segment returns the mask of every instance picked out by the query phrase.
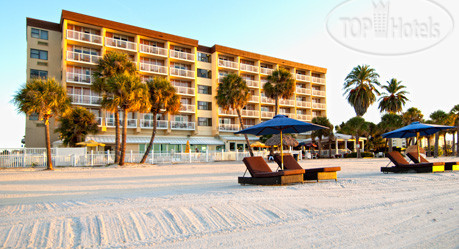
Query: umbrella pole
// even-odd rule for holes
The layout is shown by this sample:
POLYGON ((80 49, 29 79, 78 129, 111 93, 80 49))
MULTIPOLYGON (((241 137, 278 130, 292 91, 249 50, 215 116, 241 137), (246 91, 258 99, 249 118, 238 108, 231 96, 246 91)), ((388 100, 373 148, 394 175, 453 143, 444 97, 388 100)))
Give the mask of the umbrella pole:
POLYGON ((283 143, 282 130, 280 131, 281 147, 281 166, 282 170, 284 170, 283 155, 283 143))
POLYGON ((419 132, 417 132, 416 135, 417 152, 418 158, 418 163, 422 162, 420 160, 420 156, 419 141, 419 132))

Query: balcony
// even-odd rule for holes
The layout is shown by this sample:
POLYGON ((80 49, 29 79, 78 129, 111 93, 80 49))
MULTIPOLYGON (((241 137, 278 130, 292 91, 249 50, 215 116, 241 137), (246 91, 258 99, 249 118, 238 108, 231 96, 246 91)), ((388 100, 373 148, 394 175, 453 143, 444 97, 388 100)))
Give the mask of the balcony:
POLYGON ((311 91, 311 90, 306 88, 302 88, 296 87, 296 92, 297 94, 301 94, 310 95, 311 91))
POLYGON ((275 113, 273 112, 271 112, 261 111, 261 117, 264 118, 273 118, 275 113))
POLYGON ((171 67, 170 70, 170 75, 173 76, 182 77, 192 79, 196 78, 195 77, 195 72, 191 70, 183 69, 179 69, 171 67))
POLYGON ((219 124, 219 131, 228 132, 236 132, 240 130, 240 125, 236 124, 219 124))
MULTIPOLYGON (((140 122, 141 129, 142 128, 152 129, 153 127, 153 120, 149 119, 141 119, 140 122)), ((156 125, 157 129, 167 129, 168 123, 168 121, 166 120, 156 120, 157 124, 156 125)))
POLYGON ((196 61, 195 60, 195 55, 190 53, 177 51, 173 50, 170 50, 170 57, 176 59, 192 62, 196 61))
POLYGON ((308 75, 296 74, 296 79, 297 81, 310 82, 311 80, 311 76, 308 75))
POLYGON ((242 116, 247 117, 259 117, 259 111, 255 110, 242 110, 241 113, 242 116))
POLYGON ((299 107, 309 108, 311 107, 311 103, 306 101, 296 101, 296 106, 299 107))
POLYGON ((78 41, 91 44, 98 45, 102 45, 102 36, 98 35, 85 33, 77 31, 71 30, 67 30, 67 39, 72 40, 78 41))
POLYGON ((292 117, 294 114, 295 113, 285 112, 287 111, 282 111, 282 108, 279 112, 280 115, 284 115, 288 117, 292 117))
POLYGON ((271 75, 274 70, 269 68, 260 68, 260 73, 266 75, 271 75))
POLYGON ((187 104, 181 104, 180 111, 181 112, 195 113, 195 105, 187 104))
POLYGON ((233 116, 237 116, 237 111, 233 109, 224 110, 221 108, 219 108, 219 113, 220 115, 233 116))
MULTIPOLYGON (((137 119, 127 119, 127 128, 136 128, 137 126, 137 119)), ((106 126, 109 127, 115 127, 115 118, 106 118, 105 123, 106 126)), ((120 127, 124 126, 123 125, 123 119, 120 118, 119 123, 120 121, 120 127)))
POLYGON ((244 79, 246 82, 248 87, 257 88, 258 88, 259 84, 259 81, 252 80, 248 79, 244 79))
POLYGON ((120 49, 125 50, 136 52, 137 50, 137 45, 136 43, 122 40, 115 39, 107 37, 105 37, 105 44, 107 47, 111 47, 120 49))
POLYGON ((312 108, 317 109, 326 109, 326 104, 320 103, 312 103, 312 108))
POLYGON ((310 121, 312 119, 311 115, 301 114, 297 114, 297 119, 299 120, 306 121, 310 121))
POLYGON ((252 102, 259 103, 259 96, 255 95, 253 95, 249 98, 248 102, 252 102))
POLYGON ((312 82, 315 83, 321 84, 325 84, 326 82, 325 78, 313 77, 312 78, 312 82))
POLYGON ((92 83, 92 79, 91 75, 75 73, 67 72, 66 75, 66 82, 76 83, 83 84, 90 84, 92 83))
POLYGON ((261 97, 261 103, 266 104, 274 104, 275 102, 275 100, 267 97, 261 97))
POLYGON ((150 64, 146 63, 140 63, 140 71, 145 72, 158 74, 167 75, 167 67, 159 65, 150 64))
POLYGON ((96 65, 99 61, 101 58, 101 56, 97 55, 92 55, 84 53, 79 52, 67 51, 67 60, 69 61, 82 62, 80 63, 91 64, 96 65))
POLYGON ((240 70, 243 71, 254 73, 258 73, 258 67, 256 66, 241 63, 240 66, 240 70))
POLYGON ((224 60, 219 59, 218 62, 219 67, 223 67, 236 70, 238 69, 238 63, 236 62, 224 60))
POLYGON ((279 105, 289 106, 293 106, 295 105, 295 101, 292 99, 279 99, 279 105))
POLYGON ((174 130, 195 130, 195 122, 191 122, 175 121, 171 121, 171 129, 174 130))
POLYGON ((262 89, 264 86, 268 81, 268 80, 263 79, 261 80, 260 81, 261 85, 260 86, 262 89))
POLYGON ((76 94, 68 94, 73 104, 86 105, 99 105, 102 99, 102 97, 100 96, 80 95, 76 94))
POLYGON ((326 95, 325 91, 316 90, 312 90, 312 95, 318 96, 325 97, 326 95))
POLYGON ((163 57, 167 57, 167 49, 153 46, 142 44, 140 44, 140 52, 143 53, 147 54, 160 56, 163 57))
POLYGON ((176 93, 183 95, 194 96, 195 96, 195 88, 186 87, 178 86, 174 86, 176 89, 176 93))

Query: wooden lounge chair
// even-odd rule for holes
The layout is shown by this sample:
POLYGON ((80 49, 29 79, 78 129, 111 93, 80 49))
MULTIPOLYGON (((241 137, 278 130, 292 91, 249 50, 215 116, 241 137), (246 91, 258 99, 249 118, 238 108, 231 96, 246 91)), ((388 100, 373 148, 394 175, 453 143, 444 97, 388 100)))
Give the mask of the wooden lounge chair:
MULTIPOLYGON (((284 169, 291 170, 295 169, 296 170, 304 170, 304 175, 303 180, 316 180, 317 182, 320 180, 333 180, 337 181, 337 174, 336 172, 342 169, 339 167, 327 167, 319 168, 303 169, 294 158, 291 154, 283 154, 284 162, 284 169)), ((274 159, 281 168, 281 155, 275 155, 274 159)))
POLYGON ((410 164, 398 151, 394 151, 386 154, 390 161, 396 166, 390 167, 381 167, 381 172, 386 173, 392 172, 395 173, 405 173, 414 172, 419 173, 444 172, 444 163, 426 163, 410 164))
POLYGON ((264 185, 282 185, 294 183, 302 183, 304 170, 286 170, 275 172, 273 172, 265 161, 262 157, 244 157, 243 161, 252 177, 238 177, 238 183, 243 185, 247 184, 264 185))
MULTIPOLYGON (((407 155, 414 163, 431 163, 427 160, 421 155, 419 153, 420 162, 418 160, 418 153, 416 152, 411 152, 407 153, 407 155)), ((459 169, 459 162, 444 162, 445 168, 445 170, 456 171, 458 171, 459 169)))

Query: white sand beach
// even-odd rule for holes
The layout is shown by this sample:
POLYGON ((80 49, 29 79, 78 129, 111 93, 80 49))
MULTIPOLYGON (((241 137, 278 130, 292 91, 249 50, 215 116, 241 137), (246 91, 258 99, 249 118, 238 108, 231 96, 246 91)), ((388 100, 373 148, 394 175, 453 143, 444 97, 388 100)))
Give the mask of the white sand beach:
MULTIPOLYGON (((387 165, 388 159, 323 159, 302 161, 301 165, 306 168, 330 166, 342 166, 342 171, 338 172, 338 181, 313 182, 287 186, 239 186, 236 179, 243 174, 245 167, 241 162, 229 162, 202 164, 153 165, 91 168, 58 168, 52 172, 35 169, 0 169, 0 247, 5 248, 240 248, 435 248, 459 248, 459 172, 450 172, 430 174, 382 174, 379 167, 387 165)), ((459 161, 459 158, 440 158, 436 160, 452 160, 459 161)))

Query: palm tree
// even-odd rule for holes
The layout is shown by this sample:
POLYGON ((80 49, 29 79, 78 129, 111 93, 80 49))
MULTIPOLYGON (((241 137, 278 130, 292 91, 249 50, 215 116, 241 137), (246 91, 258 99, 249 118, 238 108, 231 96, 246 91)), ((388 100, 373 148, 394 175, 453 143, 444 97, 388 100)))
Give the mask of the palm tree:
MULTIPOLYGON (((328 129, 323 129, 312 131, 312 137, 318 137, 319 151, 319 155, 321 155, 322 145, 322 140, 324 136, 327 136, 329 141, 328 141, 331 145, 331 140, 330 135, 332 134, 333 126, 330 122, 328 118, 324 117, 315 117, 310 121, 314 124, 316 124, 330 128, 328 129)), ((331 155, 332 154, 328 155, 331 156, 331 155)))
POLYGON ((400 113, 403 107, 408 99, 406 96, 407 92, 403 89, 407 87, 403 85, 402 86, 401 82, 394 78, 389 81, 387 81, 387 85, 383 85, 382 88, 387 91, 383 93, 379 101, 380 101, 379 106, 380 111, 383 112, 385 111, 389 113, 400 113))
MULTIPOLYGON (((378 125, 381 130, 383 133, 391 131, 402 127, 403 124, 402 117, 396 114, 392 114, 388 113, 388 114, 383 115, 379 124, 378 125)), ((392 152, 393 147, 392 142, 392 138, 388 138, 387 140, 389 145, 389 152, 392 152)))
POLYGON ((94 134, 98 132, 98 124, 93 113, 91 113, 88 109, 81 107, 74 107, 69 110, 60 117, 59 122, 60 120, 59 127, 54 131, 59 133, 65 146, 75 147, 77 143, 84 141, 87 134, 91 133, 94 134))
MULTIPOLYGON (((94 80, 92 84, 92 89, 100 94, 108 96, 113 96, 115 93, 108 91, 107 87, 107 83, 110 78, 119 75, 133 75, 136 71, 136 67, 134 63, 130 60, 128 55, 123 53, 118 52, 108 51, 104 56, 98 63, 97 67, 94 72, 93 75, 94 80)), ((114 100, 114 98, 106 98, 106 101, 103 102, 101 106, 106 110, 110 112, 114 113, 115 119, 115 163, 119 162, 120 140, 120 126, 119 107, 118 103, 111 102, 110 100, 114 100)))
POLYGON ((148 112, 151 108, 147 86, 148 85, 142 83, 139 77, 134 75, 121 74, 108 78, 106 85, 107 92, 114 93, 110 96, 106 94, 103 98, 102 103, 108 102, 115 103, 123 113, 123 125, 120 157, 119 162, 120 166, 124 165, 127 131, 127 114, 130 112, 148 112))
MULTIPOLYGON (((432 121, 434 124, 445 125, 451 125, 452 121, 449 114, 441 110, 434 111, 436 112, 431 113, 430 117, 432 121)), ((443 135, 444 141, 444 154, 447 155, 446 132, 447 133, 446 131, 441 131, 436 134, 435 143, 435 149, 434 153, 436 158, 439 155, 438 150, 438 139, 439 135, 443 135)))
MULTIPOLYGON (((247 105, 248 100, 250 96, 250 92, 246 82, 241 77, 237 75, 232 73, 225 76, 219 84, 218 82, 217 90, 217 94, 215 98, 219 107, 226 111, 230 109, 236 110, 238 117, 240 123, 241 129, 244 129, 243 118, 242 120, 241 109, 247 105)), ((251 158, 254 156, 248 137, 245 133, 244 135, 251 158)))
POLYGON ((178 113, 181 105, 180 100, 180 95, 176 95, 176 89, 167 79, 155 77, 152 81, 147 81, 148 90, 151 106, 150 113, 153 114, 153 130, 151 138, 148 146, 142 159, 140 163, 145 163, 152 148, 157 128, 157 115, 162 112, 164 114, 174 114, 178 113))
POLYGON ((47 170, 53 170, 51 154, 51 149, 49 127, 49 119, 64 112, 70 106, 70 99, 68 98, 64 89, 55 79, 49 79, 45 80, 43 79, 35 78, 30 80, 23 86, 20 89, 14 96, 12 102, 16 105, 19 112, 22 112, 28 115, 37 114, 40 120, 43 120, 45 127, 45 138, 47 153, 47 170))
POLYGON ((455 149, 456 155, 458 158, 459 156, 459 104, 453 107, 450 112, 450 115, 452 115, 452 119, 455 121, 454 123, 456 127, 456 138, 453 133, 453 155, 455 149))
POLYGON ((368 65, 357 66, 353 68, 353 70, 349 73, 345 79, 344 88, 347 99, 350 105, 354 107, 357 116, 363 116, 366 112, 369 106, 377 100, 375 95, 379 95, 379 92, 376 86, 380 86, 380 83, 378 82, 379 74, 377 74, 375 70, 368 65))
POLYGON ((263 87, 264 93, 267 97, 275 100, 275 115, 277 115, 279 110, 279 98, 288 99, 294 95, 294 80, 291 74, 287 69, 283 68, 278 69, 273 71, 271 75, 268 76, 268 81, 263 87))
POLYGON ((359 145, 360 139, 360 137, 366 134, 369 126, 367 122, 361 117, 357 116, 348 120, 344 125, 340 126, 340 132, 344 134, 348 134, 353 136, 355 139, 358 146, 357 151, 357 158, 361 158, 361 153, 359 145))
POLYGON ((410 108, 402 114, 403 125, 408 125, 414 122, 422 122, 424 116, 420 110, 414 107, 412 107, 410 108))

